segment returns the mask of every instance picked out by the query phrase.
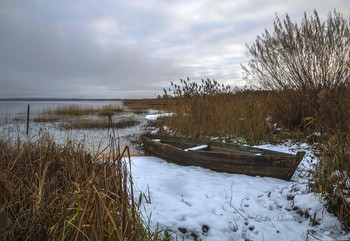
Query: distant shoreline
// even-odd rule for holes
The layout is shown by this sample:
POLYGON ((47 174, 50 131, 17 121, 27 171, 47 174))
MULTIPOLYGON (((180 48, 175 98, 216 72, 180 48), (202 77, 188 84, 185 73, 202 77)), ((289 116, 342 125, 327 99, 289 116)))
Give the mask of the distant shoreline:
POLYGON ((122 101, 126 99, 98 99, 80 98, 0 98, 0 101, 122 101))

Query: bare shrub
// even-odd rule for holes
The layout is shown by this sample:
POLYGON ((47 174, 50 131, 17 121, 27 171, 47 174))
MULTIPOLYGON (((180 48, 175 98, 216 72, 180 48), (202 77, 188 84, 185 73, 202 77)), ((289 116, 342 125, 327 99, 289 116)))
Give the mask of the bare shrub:
MULTIPOLYGON (((292 128, 300 126, 306 117, 310 117, 318 121, 312 123, 327 124, 328 129, 337 124, 337 117, 330 123, 324 115, 325 104, 332 105, 334 101, 338 108, 341 101, 335 93, 345 88, 349 91, 350 63, 350 29, 349 22, 339 13, 335 11, 328 14, 326 22, 321 22, 316 11, 309 17, 305 14, 300 25, 293 23, 287 14, 283 22, 277 15, 274 24, 274 32, 270 33, 266 30, 262 35, 258 36, 253 46, 247 46, 249 54, 252 58, 247 67, 243 67, 249 79, 258 83, 266 89, 274 91, 276 98, 275 102, 276 112, 284 116, 279 120, 285 125, 292 128)), ((339 111, 333 115, 339 115, 339 111)))

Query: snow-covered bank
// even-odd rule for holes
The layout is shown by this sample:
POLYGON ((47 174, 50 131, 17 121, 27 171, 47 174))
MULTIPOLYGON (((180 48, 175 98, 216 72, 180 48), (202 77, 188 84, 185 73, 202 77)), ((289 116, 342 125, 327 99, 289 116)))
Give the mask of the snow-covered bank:
MULTIPOLYGON (((252 177, 244 175, 221 173, 198 167, 185 167, 170 163, 155 157, 132 157, 132 171, 135 187, 135 198, 142 192, 144 196, 141 209, 145 216, 150 218, 150 225, 154 230, 158 224, 160 229, 166 229, 181 240, 183 236, 187 240, 322 240, 349 239, 350 237, 342 232, 340 223, 335 216, 327 212, 324 208, 324 203, 320 202, 320 198, 308 192, 307 176, 302 173, 309 168, 315 160, 309 150, 294 177, 295 182, 289 182, 273 178, 263 177, 252 177)), ((265 148, 283 151, 283 146, 275 147, 265 146, 265 148)), ((290 148, 286 147, 290 153, 290 148)))
POLYGON ((157 120, 157 118, 162 117, 168 117, 173 115, 173 113, 158 113, 154 114, 149 114, 144 117, 148 120, 152 120, 153 121, 157 120))

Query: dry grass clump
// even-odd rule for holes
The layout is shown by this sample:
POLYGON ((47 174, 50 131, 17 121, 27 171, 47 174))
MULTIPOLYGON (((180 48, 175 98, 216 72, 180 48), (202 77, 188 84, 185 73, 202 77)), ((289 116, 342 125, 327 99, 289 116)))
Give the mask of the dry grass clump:
POLYGON ((181 134, 195 138, 215 136, 224 137, 238 138, 242 137, 250 143, 255 144, 259 143, 269 132, 269 127, 266 118, 266 109, 262 102, 255 98, 254 94, 248 94, 244 97, 227 95, 200 97, 194 97, 181 99, 174 109, 175 114, 173 117, 165 118, 165 124, 172 129, 178 130, 181 134))
POLYGON ((38 114, 34 120, 34 121, 39 122, 56 122, 63 118, 72 117, 80 117, 86 115, 96 115, 104 117, 109 116, 120 113, 124 111, 122 107, 118 105, 112 105, 114 104, 98 106, 99 107, 72 104, 70 105, 65 105, 47 109, 38 114))
POLYGON ((36 117, 32 120, 35 122, 46 123, 51 123, 58 122, 62 121, 62 118, 60 118, 54 115, 48 115, 42 116, 44 115, 40 115, 36 117))
POLYGON ((234 92, 230 92, 229 87, 220 85, 215 81, 208 80, 202 82, 201 86, 193 82, 182 80, 183 86, 175 85, 173 92, 178 96, 172 110, 174 113, 173 117, 164 118, 162 125, 166 125, 180 134, 196 138, 201 137, 203 138, 213 136, 236 138, 243 138, 248 142, 252 144, 257 144, 269 134, 271 130, 268 122, 266 119, 269 115, 269 107, 265 105, 264 101, 269 93, 259 91, 253 91, 249 89, 234 92))
POLYGON ((87 106, 71 104, 69 105, 60 105, 53 109, 47 109, 45 112, 48 114, 56 115, 61 116, 59 115, 63 116, 65 115, 68 116, 74 116, 89 115, 94 113, 95 111, 94 107, 92 106, 87 106))
POLYGON ((290 90, 282 91, 271 91, 271 97, 267 103, 272 110, 271 112, 271 116, 279 125, 292 130, 297 129, 302 130, 307 135, 317 132, 328 135, 328 137, 339 131, 346 132, 350 130, 350 85, 343 85, 338 87, 330 89, 323 89, 299 91, 290 90))
POLYGON ((132 112, 137 114, 139 111, 139 114, 147 113, 149 109, 164 110, 169 110, 173 104, 175 104, 176 100, 167 98, 163 99, 159 98, 160 99, 140 99, 124 100, 123 103, 125 106, 129 108, 132 112))
POLYGON ((97 114, 100 116, 111 116, 117 113, 120 113, 124 111, 122 107, 118 105, 105 105, 97 109, 97 114))
POLYGON ((58 106, 54 108, 50 108, 46 109, 41 112, 37 113, 35 117, 33 119, 34 122, 49 123, 57 122, 66 121, 66 119, 73 117, 80 117, 86 115, 90 115, 96 112, 96 110, 92 107, 94 106, 71 105, 64 105, 62 106, 58 106))
MULTIPOLYGON (((17 141, 14 145, 0 139, 0 240, 158 240, 157 232, 153 233, 143 227, 141 218, 133 201, 133 192, 129 184, 132 183, 131 176, 127 169, 127 164, 122 157, 123 153, 116 152, 113 140, 109 147, 112 151, 110 155, 104 157, 105 162, 98 162, 97 156, 86 151, 83 145, 74 143, 70 141, 63 145, 58 145, 48 136, 42 136, 39 140, 32 142, 23 142, 17 141)), ((128 152, 127 147, 124 151, 128 152)))
MULTIPOLYGON (((171 111, 175 113, 172 117, 164 118, 159 125, 166 125, 180 134, 196 137, 204 137, 213 136, 239 138, 243 138, 251 144, 256 144, 263 140, 270 140, 283 132, 276 130, 277 126, 289 132, 288 138, 293 136, 298 138, 315 137, 320 138, 314 133, 320 133, 325 141, 331 136, 338 131, 346 133, 350 131, 350 87, 346 85, 331 89, 318 90, 311 95, 308 91, 303 92, 295 91, 277 91, 255 90, 247 88, 232 90, 227 86, 222 85, 217 82, 208 79, 200 84, 188 80, 182 80, 180 85, 172 83, 174 99, 171 111), (310 96, 316 97, 310 101, 310 96)), ((310 138, 311 143, 317 138, 310 138)))
POLYGON ((350 133, 338 133, 331 138, 326 145, 323 145, 323 151, 319 162, 314 174, 315 180, 314 184, 312 186, 315 192, 320 192, 324 196, 327 201, 327 209, 338 217, 346 229, 350 231, 350 157, 350 133))
POLYGON ((84 119, 76 120, 71 122, 67 122, 62 124, 61 127, 65 129, 109 129, 107 128, 113 129, 118 128, 116 129, 121 129, 135 126, 139 124, 139 120, 138 122, 137 120, 130 118, 126 119, 123 119, 116 122, 111 121, 111 119, 107 120, 108 119, 98 120, 88 120, 84 119))
POLYGON ((148 109, 136 108, 132 108, 134 109, 130 109, 131 112, 135 114, 141 114, 139 115, 144 114, 145 114, 149 113, 149 109, 147 108, 148 109))

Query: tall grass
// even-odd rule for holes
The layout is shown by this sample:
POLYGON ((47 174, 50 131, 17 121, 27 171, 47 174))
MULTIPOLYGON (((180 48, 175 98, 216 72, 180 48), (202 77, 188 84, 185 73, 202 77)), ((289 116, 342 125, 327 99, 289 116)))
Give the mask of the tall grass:
POLYGON ((49 108, 44 110, 37 114, 33 121, 40 122, 57 122, 63 119, 63 120, 68 118, 85 116, 88 115, 95 115, 103 117, 108 117, 120 113, 124 111, 122 107, 118 105, 113 105, 113 104, 94 107, 95 106, 87 106, 81 105, 72 104, 68 105, 58 106, 54 108, 49 108))
POLYGON ((63 115, 72 116, 76 116, 93 114, 95 112, 95 108, 92 106, 85 106, 73 104, 68 104, 70 105, 60 105, 54 108, 48 109, 43 112, 43 113, 56 115, 60 115, 65 116, 63 115))
POLYGON ((112 149, 107 156, 100 156, 86 151, 83 144, 69 141, 63 145, 57 145, 48 135, 44 135, 34 142, 24 142, 11 140, 5 141, 0 139, 0 240, 159 240, 158 232, 152 232, 145 228, 136 207, 131 186, 132 178, 127 169, 128 163, 122 156, 129 153, 127 147, 123 153, 119 153, 117 146, 112 139, 108 148, 112 149))
POLYGON ((265 91, 248 89, 232 90, 227 86, 222 85, 215 81, 207 80, 199 84, 188 80, 182 80, 180 85, 172 84, 172 93, 175 98, 172 110, 175 114, 159 121, 160 132, 169 132, 196 138, 207 138, 211 136, 226 137, 240 139, 242 138, 250 144, 257 144, 262 141, 272 141, 278 138, 284 138, 307 141, 317 144, 322 155, 314 174, 313 190, 322 194, 327 200, 328 209, 340 218, 345 227, 349 227, 350 223, 350 101, 350 87, 348 82, 334 88, 297 91, 293 90, 273 91, 265 91), (169 126, 167 130, 161 129, 163 125, 169 126))
POLYGON ((314 173, 315 181, 312 186, 314 191, 321 193, 323 197, 327 200, 327 209, 338 217, 346 229, 350 231, 350 133, 339 133, 330 138, 330 139, 326 144, 322 146, 323 151, 320 160, 314 173))
POLYGON ((172 93, 175 98, 171 100, 173 104, 169 106, 174 113, 172 117, 165 118, 160 125, 164 124, 179 133, 193 137, 228 136, 235 138, 243 138, 251 144, 256 144, 264 140, 269 140, 277 134, 279 129, 273 128, 277 126, 291 133, 293 137, 304 138, 319 132, 325 140, 337 132, 350 132, 350 87, 345 85, 335 89, 317 91, 316 93, 292 91, 266 91, 247 88, 233 90, 229 87, 208 79, 200 84, 186 80, 181 80, 181 85, 172 84, 172 93))
POLYGON ((272 98, 269 104, 273 110, 271 113, 274 120, 280 124, 280 125, 290 129, 300 129, 307 134, 308 131, 313 132, 319 132, 324 134, 328 134, 329 137, 338 131, 345 132, 350 130, 350 85, 343 85, 332 89, 307 90, 301 91, 288 90, 282 91, 274 91, 270 93, 272 98))
POLYGON ((136 114, 143 114, 148 113, 150 109, 153 109, 161 111, 167 111, 175 102, 175 100, 171 99, 134 99, 130 100, 124 100, 123 103, 130 111, 136 114))
POLYGON ((112 122, 112 119, 92 120, 86 120, 84 119, 67 122, 62 124, 61 127, 65 129, 109 129, 107 128, 114 129, 119 129, 131 127, 135 126, 139 124, 139 121, 138 121, 133 118, 128 118, 117 121, 112 122))
POLYGON ((100 116, 111 116, 115 114, 120 113, 124 111, 122 107, 118 105, 105 105, 97 109, 97 114, 100 116))
POLYGON ((232 92, 228 91, 228 87, 219 85, 218 83, 208 80, 202 82, 202 86, 183 80, 184 86, 181 90, 179 85, 174 86, 173 92, 177 95, 176 102, 172 109, 174 113, 173 117, 164 118, 165 123, 160 123, 166 125, 180 134, 196 138, 200 137, 204 138, 214 136, 235 138, 244 140, 251 144, 257 144, 266 138, 269 133, 271 127, 268 120, 270 110, 264 101, 267 97, 268 93, 260 91, 255 91, 248 89, 232 92))

